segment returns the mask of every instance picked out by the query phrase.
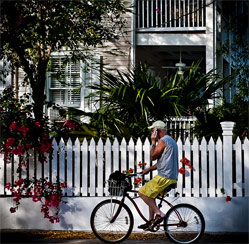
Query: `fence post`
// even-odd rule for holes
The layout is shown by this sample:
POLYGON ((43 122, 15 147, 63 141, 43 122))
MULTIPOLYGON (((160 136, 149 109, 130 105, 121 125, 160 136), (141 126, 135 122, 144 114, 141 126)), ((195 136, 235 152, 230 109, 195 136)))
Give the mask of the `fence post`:
POLYGON ((225 121, 220 123, 223 131, 222 136, 223 134, 223 178, 224 176, 223 183, 226 196, 227 195, 232 196, 233 186, 232 175, 233 171, 232 162, 232 155, 233 149, 232 144, 233 128, 235 124, 234 122, 229 121, 225 121))

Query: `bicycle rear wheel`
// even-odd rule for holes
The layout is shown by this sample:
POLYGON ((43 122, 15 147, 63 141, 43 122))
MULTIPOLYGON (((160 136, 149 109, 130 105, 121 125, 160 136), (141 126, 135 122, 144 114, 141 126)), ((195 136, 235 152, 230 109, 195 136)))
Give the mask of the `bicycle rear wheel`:
POLYGON ((112 224, 111 221, 117 212, 120 204, 119 200, 112 199, 108 199, 98 204, 94 209, 91 215, 90 224, 91 222, 91 227, 93 232, 97 238, 104 242, 120 242, 128 238, 132 230, 134 222, 133 216, 131 211, 126 204, 123 204, 120 212, 112 224))
POLYGON ((164 225, 164 229, 167 236, 170 240, 176 243, 192 243, 200 239, 204 232, 205 226, 205 221, 203 216, 201 212, 195 207, 189 204, 178 204, 171 208, 167 213, 165 217, 164 225))

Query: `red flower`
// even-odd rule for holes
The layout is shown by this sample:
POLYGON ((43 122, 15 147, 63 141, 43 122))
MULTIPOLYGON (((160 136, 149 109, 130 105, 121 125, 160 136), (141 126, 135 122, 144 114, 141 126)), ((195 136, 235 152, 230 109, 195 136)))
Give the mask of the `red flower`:
POLYGON ((15 207, 11 207, 10 210, 11 214, 12 213, 16 212, 16 208, 15 207))
POLYGON ((185 168, 183 167, 182 166, 179 170, 180 175, 181 174, 185 174, 186 172, 185 168))
POLYGON ((134 172, 132 171, 134 170, 130 168, 128 171, 130 173, 134 172))
POLYGON ((7 149, 8 147, 13 145, 15 143, 15 139, 13 138, 8 138, 6 144, 7 149))
POLYGON ((29 130, 29 128, 28 128, 23 125, 19 128, 18 129, 19 131, 23 133, 23 137, 26 137, 27 133, 29 130))
POLYGON ((226 202, 228 202, 232 200, 233 199, 229 196, 226 197, 226 202))
POLYGON ((15 181, 16 186, 21 186, 23 183, 23 179, 21 178, 17 181, 15 181))
POLYGON ((18 155, 22 154, 23 155, 25 151, 24 149, 24 145, 18 145, 17 149, 18 153, 18 155))
POLYGON ((37 127, 41 127, 40 122, 35 122, 35 126, 37 127))
POLYGON ((135 184, 139 184, 142 180, 141 176, 140 178, 139 176, 137 179, 136 177, 135 184))
POLYGON ((185 156, 184 158, 179 161, 186 165, 189 165, 190 161, 191 160, 188 160, 185 156))
POLYGON ((17 130, 18 128, 18 123, 16 122, 12 122, 12 123, 9 127, 10 130, 17 130))
POLYGON ((146 166, 148 164, 146 162, 142 163, 141 160, 138 164, 138 165, 141 169, 142 166, 146 166))

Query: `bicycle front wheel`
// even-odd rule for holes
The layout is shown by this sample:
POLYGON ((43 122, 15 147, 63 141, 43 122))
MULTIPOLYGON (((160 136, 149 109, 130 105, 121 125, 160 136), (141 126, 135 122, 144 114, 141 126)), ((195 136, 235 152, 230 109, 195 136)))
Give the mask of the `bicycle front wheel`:
POLYGON ((172 241, 176 243, 184 243, 182 244, 192 243, 200 239, 204 232, 205 226, 205 221, 203 216, 201 212, 195 207, 189 204, 178 204, 171 208, 167 213, 165 217, 164 227, 167 237, 172 241))
POLYGON ((94 209, 91 215, 91 221, 90 219, 91 227, 93 232, 97 238, 104 242, 120 242, 128 238, 132 230, 134 222, 133 216, 131 211, 126 204, 123 203, 120 211, 117 215, 117 211, 119 208, 120 204, 119 200, 112 199, 108 199, 98 204, 94 209), (114 223, 113 220, 114 216, 116 217, 114 223))

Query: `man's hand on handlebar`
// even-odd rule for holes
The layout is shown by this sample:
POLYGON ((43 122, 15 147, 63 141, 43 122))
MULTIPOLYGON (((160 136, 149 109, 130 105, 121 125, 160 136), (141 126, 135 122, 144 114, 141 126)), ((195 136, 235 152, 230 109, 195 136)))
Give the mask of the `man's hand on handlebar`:
POLYGON ((142 175, 145 175, 149 173, 150 172, 150 168, 145 168, 147 169, 142 170, 142 175))

